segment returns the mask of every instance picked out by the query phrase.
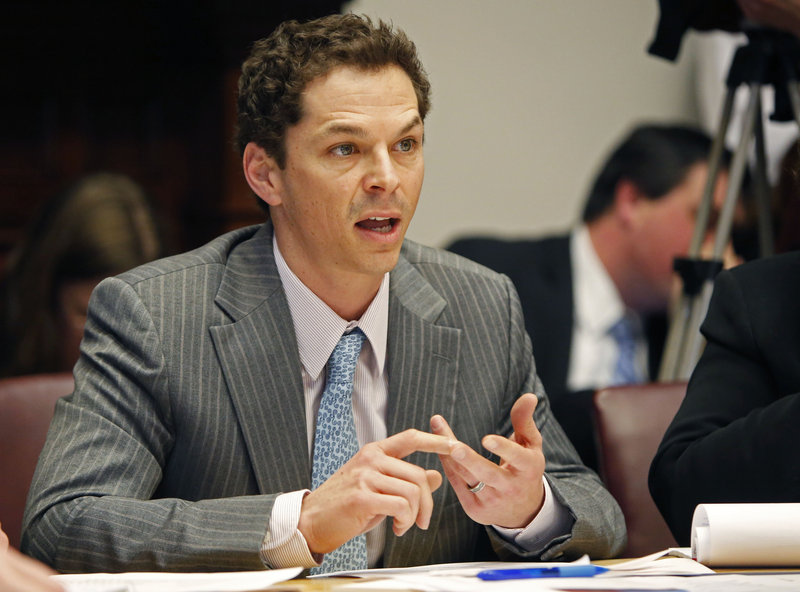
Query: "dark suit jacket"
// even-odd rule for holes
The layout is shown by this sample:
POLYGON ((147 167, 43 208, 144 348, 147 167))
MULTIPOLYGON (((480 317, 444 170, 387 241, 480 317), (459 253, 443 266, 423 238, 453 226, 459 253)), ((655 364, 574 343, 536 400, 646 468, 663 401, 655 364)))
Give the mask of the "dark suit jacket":
POLYGON ((708 342, 690 380, 686 398, 667 431, 651 466, 650 487, 652 495, 679 543, 688 544, 693 511, 698 503, 743 502, 800 502, 800 464, 798 460, 798 426, 800 422, 800 251, 771 258, 757 260, 719 274, 702 331, 708 342))
MULTIPOLYGON (((574 318, 573 313, 574 307, 570 245, 569 234, 533 240, 504 240, 488 238, 468 238, 459 240, 446 248, 510 277, 520 297, 527 331, 531 339, 538 372, 553 406, 554 413, 586 464, 593 468, 598 467, 592 418, 592 390, 570 393, 567 384, 574 318)), ((656 315, 644 320, 649 349, 650 374, 654 378, 657 374, 666 334, 666 315, 656 315)))
MULTIPOLYGON (((290 313, 273 258, 271 224, 232 232, 195 251, 146 265, 100 284, 92 298, 81 357, 75 369, 76 393, 60 402, 30 491, 22 545, 28 552, 63 571, 250 569, 262 568, 258 553, 277 494, 310 487, 311 476, 300 362, 290 313)), ((451 254, 406 242, 390 280, 387 427, 390 435, 411 427, 428 431, 430 417, 437 412, 448 418, 459 438, 477 450, 485 433, 510 434, 509 408, 522 392, 541 391, 516 294, 508 279, 451 254)), ((534 417, 543 437, 547 477, 555 495, 576 519, 571 533, 528 553, 501 540, 493 530, 470 521, 447 483, 434 493, 435 508, 429 531, 413 529, 398 539, 388 527, 384 559, 387 566, 459 561, 518 554, 530 557, 605 556, 618 552, 624 541, 624 525, 619 508, 594 474, 582 466, 542 396, 534 417)), ((408 460, 426 468, 440 468, 437 456, 417 452, 408 460)))

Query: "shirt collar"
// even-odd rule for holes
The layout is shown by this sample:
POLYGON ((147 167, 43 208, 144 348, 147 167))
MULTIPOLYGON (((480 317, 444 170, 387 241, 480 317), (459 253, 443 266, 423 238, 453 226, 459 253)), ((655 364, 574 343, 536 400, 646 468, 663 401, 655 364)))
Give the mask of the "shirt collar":
POLYGON ((603 333, 607 331, 626 314, 626 309, 617 289, 593 247, 587 226, 582 224, 572 232, 570 248, 572 253, 575 317, 576 323, 581 327, 592 332, 603 333))
POLYGON ((273 247, 277 268, 287 299, 295 330, 301 364, 312 379, 316 379, 324 369, 331 354, 342 335, 358 327, 363 331, 374 352, 379 372, 383 372, 385 361, 388 327, 389 281, 389 272, 385 274, 376 295, 360 319, 349 322, 339 316, 307 287, 291 270, 280 252, 275 236, 273 236, 273 247))

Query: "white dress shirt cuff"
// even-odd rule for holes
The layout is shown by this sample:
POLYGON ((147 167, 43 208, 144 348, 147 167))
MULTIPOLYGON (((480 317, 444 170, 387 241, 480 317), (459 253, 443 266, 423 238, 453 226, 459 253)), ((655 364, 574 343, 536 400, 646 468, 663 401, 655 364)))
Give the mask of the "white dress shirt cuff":
POLYGON ((270 522, 261 547, 261 558, 265 565, 271 568, 281 568, 299 566, 306 568, 317 567, 321 562, 321 555, 316 556, 309 549, 306 541, 298 529, 301 507, 303 499, 310 491, 305 489, 293 492, 281 494, 276 498, 271 514, 270 522))
POLYGON ((525 528, 508 528, 492 525, 499 535, 509 542, 512 542, 526 551, 535 551, 543 547, 552 540, 570 533, 574 522, 568 510, 553 495, 547 479, 543 475, 544 495, 544 502, 540 511, 525 528))

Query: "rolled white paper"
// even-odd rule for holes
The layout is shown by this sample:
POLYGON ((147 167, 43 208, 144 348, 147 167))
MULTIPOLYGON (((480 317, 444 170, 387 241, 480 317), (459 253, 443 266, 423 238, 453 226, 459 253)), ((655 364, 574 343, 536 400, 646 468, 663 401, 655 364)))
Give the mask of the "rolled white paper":
POLYGON ((696 507, 693 517, 691 533, 692 557, 707 566, 784 566, 800 567, 800 503, 739 503, 735 504, 701 504, 696 507))

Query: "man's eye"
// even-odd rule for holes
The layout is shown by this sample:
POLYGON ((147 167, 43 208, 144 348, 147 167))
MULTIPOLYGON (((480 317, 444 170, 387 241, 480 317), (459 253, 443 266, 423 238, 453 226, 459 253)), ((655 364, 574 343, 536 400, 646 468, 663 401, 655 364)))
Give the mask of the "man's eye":
POLYGON ((354 146, 350 144, 343 144, 335 147, 332 150, 333 153, 338 156, 348 156, 354 154, 355 150, 354 146))
POLYGON ((408 138, 398 142, 397 147, 399 151, 404 152, 409 152, 414 149, 416 142, 412 139, 408 138))

